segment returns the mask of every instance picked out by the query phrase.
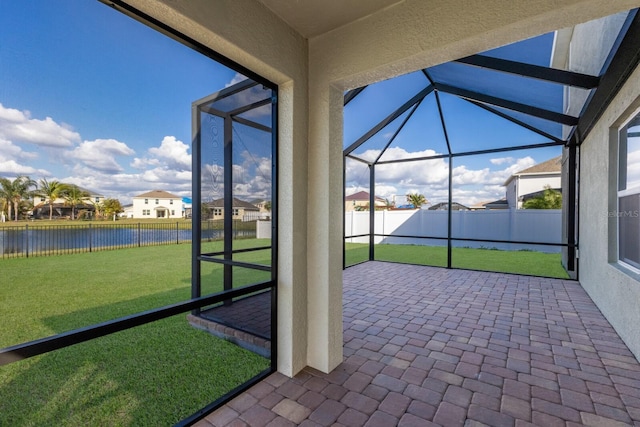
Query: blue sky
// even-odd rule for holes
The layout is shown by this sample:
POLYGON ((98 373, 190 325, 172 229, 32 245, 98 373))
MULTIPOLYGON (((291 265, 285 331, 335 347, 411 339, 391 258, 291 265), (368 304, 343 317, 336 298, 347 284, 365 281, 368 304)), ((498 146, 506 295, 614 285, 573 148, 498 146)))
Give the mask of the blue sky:
POLYGON ((4 1, 0 2, 0 158, 0 176, 10 177, 24 173, 35 179, 45 178, 71 182, 126 202, 133 195, 154 189, 162 189, 181 195, 190 195, 191 176, 191 102, 223 88, 238 77, 236 73, 96 1, 4 1))
MULTIPOLYGON (((440 92, 439 96, 451 149, 454 153, 546 143, 549 139, 503 119, 455 96, 440 92)), ((562 154, 559 147, 541 149, 512 151, 485 155, 458 157, 453 160, 453 200, 469 206, 506 197, 503 185, 512 174, 562 154)), ((563 95, 561 86, 535 81, 523 85, 521 78, 503 74, 497 80, 494 73, 450 62, 429 69, 430 76, 440 82, 522 102, 529 102, 538 107, 561 111, 563 95)), ((370 85, 345 108, 344 147, 348 146, 401 105, 429 84, 421 70, 398 78, 370 85)), ((406 204, 406 193, 421 193, 433 204, 448 201, 448 159, 436 159, 427 161, 398 163, 376 167, 376 195, 401 204, 406 204)), ((447 154, 448 150, 435 94, 431 93, 423 101, 380 159, 382 161, 447 154)), ((483 53, 484 55, 513 60, 541 66, 549 66, 554 34, 550 33, 483 53)), ((407 115, 408 111, 355 150, 353 154, 369 161, 375 160, 407 115)), ((369 172, 366 165, 350 159, 347 163, 346 184, 347 195, 362 190, 369 191, 369 172)), ((560 137, 563 133, 560 126, 535 119, 527 118, 548 132, 560 137)))
MULTIPOLYGON (((133 196, 156 188, 189 197, 191 186, 191 103, 241 79, 237 73, 96 1, 48 0, 16 1, 0 0, 0 167, 0 176, 11 178, 21 174, 73 183, 128 203, 133 196)), ((455 200, 468 204, 504 197, 504 188, 500 186, 510 174, 560 154, 559 148, 459 159, 454 164, 455 200)), ((442 103, 448 114, 450 136, 461 152, 479 144, 495 144, 490 147, 547 141, 538 136, 493 119, 483 111, 453 97, 442 95, 442 103), (463 124, 457 121, 462 112, 465 117, 463 124)), ((418 91, 425 79, 419 72, 391 82, 383 82, 369 87, 345 109, 345 145, 349 144, 418 91), (395 88, 391 93, 382 89, 391 86, 395 88)), ((405 163, 387 167, 379 175, 377 195, 385 197, 396 195, 402 200, 408 192, 420 192, 433 202, 446 200, 447 161, 438 160, 425 165, 405 163)), ((438 120, 432 96, 415 113, 416 119, 400 134, 384 158, 391 159, 446 152, 441 127, 429 125, 438 120)), ((237 194, 247 199, 266 197, 270 190, 266 182, 269 160, 260 153, 251 156, 239 150, 237 194)), ((359 165, 348 162, 347 193, 367 188, 368 173, 359 165)), ((385 129, 356 153, 375 157, 394 129, 385 129)), ((241 138, 246 148, 252 148, 250 131, 241 138)), ((527 59, 536 63, 548 61, 544 56, 527 59)), ((508 49, 494 51, 498 57, 508 49)))

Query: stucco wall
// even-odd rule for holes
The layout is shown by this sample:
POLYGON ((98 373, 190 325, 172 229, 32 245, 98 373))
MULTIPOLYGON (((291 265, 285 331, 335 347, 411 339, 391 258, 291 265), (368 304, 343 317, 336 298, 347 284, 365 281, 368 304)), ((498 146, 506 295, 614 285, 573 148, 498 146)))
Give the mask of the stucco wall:
POLYGON ((579 277, 582 285, 637 358, 640 358, 640 277, 623 269, 617 265, 617 224, 615 216, 617 198, 616 185, 617 161, 616 136, 618 128, 640 108, 640 68, 636 70, 584 142, 581 148, 580 183, 580 242, 579 277))

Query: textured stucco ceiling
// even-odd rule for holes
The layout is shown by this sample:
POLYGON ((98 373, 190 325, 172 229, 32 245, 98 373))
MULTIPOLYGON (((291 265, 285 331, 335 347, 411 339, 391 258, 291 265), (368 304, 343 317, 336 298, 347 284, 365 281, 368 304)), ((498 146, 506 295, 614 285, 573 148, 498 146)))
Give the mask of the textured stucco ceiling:
POLYGON ((306 38, 310 38, 322 34, 346 24, 372 14, 393 4, 400 3, 405 0, 324 0, 320 1, 306 0, 258 0, 270 9, 284 21, 306 38))

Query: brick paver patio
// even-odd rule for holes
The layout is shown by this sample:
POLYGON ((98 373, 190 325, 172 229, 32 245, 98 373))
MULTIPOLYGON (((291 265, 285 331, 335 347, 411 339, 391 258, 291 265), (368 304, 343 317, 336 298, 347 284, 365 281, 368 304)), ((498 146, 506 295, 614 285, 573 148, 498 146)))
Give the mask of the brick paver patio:
POLYGON ((292 379, 275 373, 200 422, 197 426, 434 426, 522 426, 533 425, 556 426, 605 426, 640 425, 640 365, 577 282, 495 273, 478 272, 376 262, 367 262, 344 271, 344 362, 329 375, 308 369, 292 379))

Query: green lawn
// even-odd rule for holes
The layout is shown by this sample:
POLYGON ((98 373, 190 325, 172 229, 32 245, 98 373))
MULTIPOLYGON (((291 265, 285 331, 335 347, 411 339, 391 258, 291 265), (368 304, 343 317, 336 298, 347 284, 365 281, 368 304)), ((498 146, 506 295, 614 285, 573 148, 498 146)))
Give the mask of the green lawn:
MULTIPOLYGON (((192 327, 186 322, 187 313, 5 366, 0 367, 0 425, 23 426, 78 425, 151 426, 170 425, 189 415, 268 367, 268 360, 192 327)), ((1 323, 0 328, 0 347, 11 345, 184 300, 190 298, 191 245, 170 245, 40 258, 0 260, 2 279, 0 290, 1 323)), ((208 263, 203 270, 204 291, 209 292, 219 291, 219 285, 212 278, 221 276, 221 265, 208 263)), ((252 277, 252 270, 241 269, 235 272, 240 285, 265 277, 262 271, 252 277)), ((242 254, 244 260, 268 264, 268 251, 242 254)), ((269 242, 235 241, 236 247, 259 246, 269 242)), ((221 250, 221 242, 206 244, 208 252, 221 250)))
MULTIPOLYGON (((530 251, 507 251, 487 249, 452 248, 452 267, 457 268, 491 271, 559 278, 569 278, 561 264, 561 255, 530 251)), ((447 247, 404 245, 377 244, 375 248, 375 260, 399 262, 422 265, 446 267, 447 263, 447 247)), ((346 264, 351 265, 368 259, 368 244, 346 243, 346 264)))
MULTIPOLYGON (((12 364, 0 368, 0 425, 23 426, 78 425, 155 426, 172 424, 187 416, 268 367, 269 361, 234 345, 189 326, 183 314, 12 364)), ((1 283, 0 288, 0 348, 189 299, 190 295, 191 246, 186 244, 137 248, 37 258, 20 258, 0 260, 1 283)), ((514 252, 458 248, 453 251, 454 267, 499 271, 555 277, 567 277, 560 264, 560 255, 520 251, 514 252)), ((440 266, 446 265, 446 248, 403 245, 376 245, 376 259, 440 266)), ((220 291, 222 267, 208 262, 203 268, 203 294, 220 291)), ((268 279, 268 273, 238 268, 233 270, 236 283, 242 285, 268 279)), ((365 260, 369 254, 367 245, 347 244, 348 265, 365 260)), ((238 254, 237 260, 269 264, 269 250, 238 254)), ((234 248, 266 246, 268 241, 250 239, 234 241, 234 248)), ((205 251, 213 252, 222 250, 222 241, 204 244, 205 251)))

